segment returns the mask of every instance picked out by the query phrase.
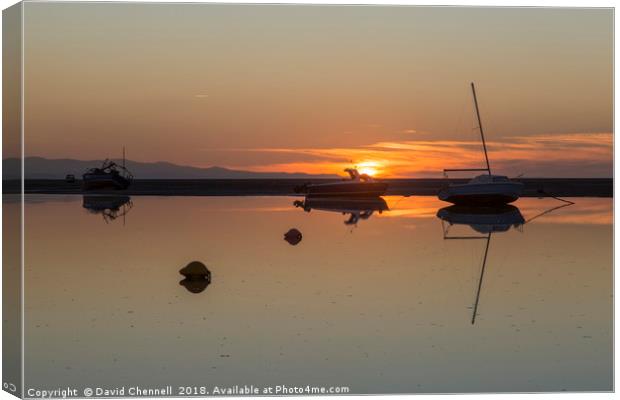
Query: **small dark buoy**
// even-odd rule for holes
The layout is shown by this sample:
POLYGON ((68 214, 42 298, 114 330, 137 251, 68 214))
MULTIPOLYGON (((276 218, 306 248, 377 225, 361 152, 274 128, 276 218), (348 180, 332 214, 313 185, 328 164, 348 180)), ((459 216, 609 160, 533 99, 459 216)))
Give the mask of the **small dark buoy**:
POLYGON ((202 263, 198 261, 193 261, 179 271, 182 275, 186 276, 191 275, 209 275, 210 277, 210 273, 206 266, 202 263))
POLYGON ((302 239, 302 233, 298 230, 294 228, 293 228, 284 234, 284 238, 289 244, 293 245, 297 245, 302 239))
POLYGON ((211 282, 211 273, 203 263, 197 261, 193 261, 179 271, 185 278, 178 283, 185 287, 189 291, 193 293, 199 293, 205 290, 211 282))

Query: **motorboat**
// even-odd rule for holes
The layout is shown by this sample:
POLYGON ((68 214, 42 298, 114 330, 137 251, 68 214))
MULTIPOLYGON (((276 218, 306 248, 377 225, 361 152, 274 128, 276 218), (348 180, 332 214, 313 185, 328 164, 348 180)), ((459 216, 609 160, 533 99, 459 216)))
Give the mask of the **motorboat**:
POLYGON ((295 189, 296 193, 302 193, 309 197, 343 197, 347 198, 354 197, 378 197, 384 195, 387 190, 388 185, 384 182, 377 181, 367 174, 360 174, 356 168, 348 168, 344 170, 349 174, 349 178, 334 182, 311 184, 305 184, 295 189))
POLYGON ((474 83, 472 81, 471 86, 475 109, 485 157, 486 164, 486 168, 444 169, 444 174, 446 177, 448 172, 461 171, 485 171, 486 174, 476 176, 465 184, 451 184, 440 190, 438 197, 440 200, 459 205, 478 206, 486 206, 507 204, 515 201, 521 196, 523 189, 523 183, 511 180, 506 176, 492 174, 484 135, 474 83))
POLYGON ((319 198, 315 197, 307 197, 302 201, 298 200, 294 202, 295 207, 303 208, 306 213, 315 210, 341 213, 345 215, 349 214, 349 218, 343 222, 347 225, 354 225, 361 220, 367 220, 376 212, 381 213, 389 209, 387 204, 383 198, 379 197, 346 198, 330 197, 319 198))

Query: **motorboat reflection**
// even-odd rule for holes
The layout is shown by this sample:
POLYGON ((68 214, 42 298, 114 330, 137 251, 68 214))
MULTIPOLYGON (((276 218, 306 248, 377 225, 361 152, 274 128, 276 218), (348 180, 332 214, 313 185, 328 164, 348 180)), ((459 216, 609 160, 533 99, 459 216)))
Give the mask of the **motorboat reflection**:
POLYGON ((108 223, 122 217, 123 217, 123 222, 126 214, 130 211, 133 206, 130 196, 93 195, 85 195, 83 198, 83 206, 89 213, 102 215, 105 222, 108 223))
POLYGON ((381 213, 390 209, 384 199, 380 197, 358 198, 343 198, 329 197, 323 198, 307 197, 302 201, 298 200, 294 202, 295 207, 303 208, 304 211, 308 212, 316 210, 341 213, 344 215, 349 215, 348 219, 344 221, 345 225, 355 225, 361 220, 367 220, 376 212, 381 213))
POLYGON ((184 276, 184 279, 179 282, 180 285, 186 288, 189 292, 197 294, 203 292, 211 282, 211 273, 203 263, 198 261, 193 261, 179 271, 180 274, 184 276))

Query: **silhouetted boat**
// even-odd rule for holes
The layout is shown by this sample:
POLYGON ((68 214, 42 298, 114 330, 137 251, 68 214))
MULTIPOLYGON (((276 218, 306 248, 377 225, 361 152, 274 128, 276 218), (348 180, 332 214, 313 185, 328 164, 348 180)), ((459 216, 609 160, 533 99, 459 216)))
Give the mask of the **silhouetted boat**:
POLYGON ((523 189, 523 183, 519 182, 511 181, 508 177, 499 175, 492 175, 478 106, 474 84, 472 81, 471 86, 476 112, 487 168, 453 169, 444 169, 444 174, 451 171, 486 171, 487 174, 476 176, 468 182, 464 184, 452 184, 440 190, 438 194, 438 198, 443 201, 461 205, 481 205, 483 206, 507 204, 513 202, 519 198, 523 189))
POLYGON ((125 216, 133 206, 133 204, 129 196, 116 196, 94 195, 85 195, 83 198, 83 207, 93 214, 101 214, 106 223, 125 216))
POLYGON ((364 220, 370 218, 375 211, 380 213, 389 209, 387 204, 383 198, 379 197, 354 197, 350 198, 336 197, 306 197, 303 202, 298 200, 294 202, 294 206, 302 208, 307 212, 314 210, 343 213, 341 214, 350 214, 349 218, 344 224, 351 225, 356 224, 360 219, 364 220))
POLYGON ((305 184, 295 190, 298 193, 302 193, 309 197, 378 197, 384 195, 387 189, 387 183, 374 180, 373 178, 366 174, 360 174, 355 168, 348 168, 344 170, 349 174, 349 179, 344 179, 337 182, 333 182, 314 184, 305 184))
POLYGON ((83 190, 89 190, 105 189, 112 190, 122 190, 127 189, 133 180, 133 175, 125 167, 125 152, 123 148, 123 164, 119 165, 111 160, 106 159, 100 168, 91 168, 83 174, 83 190))

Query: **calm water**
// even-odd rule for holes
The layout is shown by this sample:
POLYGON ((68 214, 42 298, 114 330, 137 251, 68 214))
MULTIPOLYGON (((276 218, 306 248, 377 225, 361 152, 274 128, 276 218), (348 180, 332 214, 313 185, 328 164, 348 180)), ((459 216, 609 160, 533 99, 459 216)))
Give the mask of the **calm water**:
MULTIPOLYGON (((435 214, 446 205, 431 197, 385 197, 388 210, 377 204, 351 218, 351 204, 328 205, 333 211, 295 207, 293 197, 135 197, 123 207, 107 199, 84 199, 80 196, 31 195, 25 207, 25 388, 146 386, 283 385, 349 386, 352 393, 612 390, 612 199, 573 199, 576 204, 552 211, 504 232, 506 221, 475 220, 471 224, 447 226, 435 214), (179 270, 192 261, 202 261, 212 274, 211 284, 197 294, 182 285, 179 270), (284 233, 293 228, 300 230, 303 239, 294 246, 284 240, 284 233), (488 242, 488 254, 481 283, 482 262, 488 242), (443 237, 475 236, 479 239, 447 239, 443 237), (477 295, 479 302, 473 325, 473 309, 477 295)), ((525 221, 561 203, 551 199, 523 199, 516 203, 525 221)))

